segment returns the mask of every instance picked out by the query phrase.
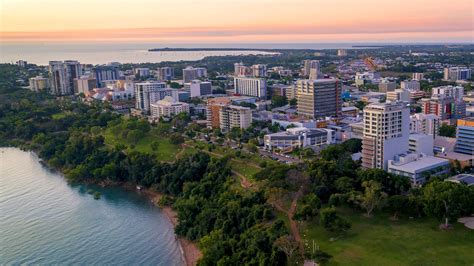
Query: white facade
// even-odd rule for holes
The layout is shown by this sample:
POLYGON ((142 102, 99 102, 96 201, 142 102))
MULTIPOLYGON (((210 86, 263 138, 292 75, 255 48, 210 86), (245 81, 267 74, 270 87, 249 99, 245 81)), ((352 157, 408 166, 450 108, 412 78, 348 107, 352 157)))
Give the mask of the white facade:
POLYGON ((455 81, 461 80, 465 80, 470 79, 472 74, 472 70, 468 68, 462 67, 452 67, 448 68, 445 68, 444 71, 444 80, 455 81))
POLYGON ((212 87, 211 82, 206 82, 198 80, 192 80, 190 86, 190 97, 198 97, 206 95, 212 95, 212 87))
POLYGON ((410 133, 418 133, 422 134, 431 135, 433 138, 438 135, 440 124, 440 118, 434 114, 427 114, 420 113, 410 116, 410 133))
POLYGON ((321 72, 320 61, 318 60, 304 60, 303 63, 304 64, 303 69, 303 75, 309 77, 309 79, 317 79, 322 78, 321 72))
POLYGON ((193 80, 205 77, 207 77, 207 69, 205 68, 194 68, 189 66, 182 70, 183 74, 183 82, 186 83, 190 82, 193 80))
POLYGON ((97 83, 95 78, 92 78, 88 76, 81 76, 81 77, 74 79, 74 92, 78 94, 82 93, 85 94, 95 88, 96 88, 97 83))
POLYGON ((432 88, 432 96, 435 95, 444 95, 448 97, 453 97, 455 101, 459 101, 463 100, 464 94, 464 87, 460 86, 454 86, 448 85, 450 86, 444 86, 436 87, 432 88))
POLYGON ((255 64, 257 65, 252 65, 251 69, 252 71, 252 75, 255 77, 266 77, 267 75, 267 65, 261 64, 255 64))
POLYGON ((420 90, 420 82, 417 80, 412 80, 408 81, 402 81, 401 84, 401 89, 403 89, 409 91, 415 92, 420 90))
POLYGON ((433 150, 434 144, 434 140, 433 136, 424 134, 415 133, 409 135, 409 151, 415 153, 423 154, 433 156, 434 154, 433 150))
POLYGON ((163 81, 169 81, 173 79, 174 77, 174 69, 171 67, 161 67, 156 70, 156 76, 158 80, 163 81))
POLYGON ((150 75, 150 69, 148 68, 135 68, 134 70, 134 74, 139 76, 140 77, 149 77, 150 75))
POLYGON ((171 97, 170 96, 166 96, 163 100, 158 101, 155 103, 150 105, 151 116, 154 118, 167 117, 171 117, 180 113, 189 113, 189 104, 182 102, 177 101, 171 97))
POLYGON ((413 73, 412 75, 412 79, 415 80, 419 80, 417 81, 421 80, 424 80, 424 73, 413 73))
POLYGON ((410 100, 410 94, 408 91, 401 89, 397 89, 393 91, 388 91, 387 94, 386 100, 389 101, 394 102, 398 101, 405 102, 409 102, 410 100))
POLYGON ((335 143, 335 133, 333 130, 316 128, 318 129, 310 129, 303 127, 297 127, 288 129, 284 132, 280 132, 271 134, 264 135, 264 145, 267 150, 279 149, 294 148, 302 148, 310 146, 314 146, 318 147, 335 143))
POLYGON ((394 160, 388 160, 388 167, 387 172, 394 174, 409 177, 413 185, 420 185, 426 182, 426 176, 430 175, 434 176, 448 173, 450 166, 450 164, 448 160, 430 156, 414 153, 410 153, 406 154, 401 154, 395 157, 394 160))
POLYGON ((362 166, 365 168, 372 168, 387 169, 387 161, 393 159, 395 155, 408 151, 409 127, 409 110, 404 104, 398 103, 374 103, 364 107, 364 132, 363 137, 362 166))
POLYGON ((234 89, 236 94, 239 94, 248 96, 252 96, 262 98, 266 98, 267 92, 267 84, 265 79, 258 78, 236 77, 234 79, 234 89))
POLYGON ((58 96, 71 95, 74 93, 74 79, 79 77, 82 73, 82 69, 81 65, 78 61, 72 60, 67 60, 63 62, 61 61, 49 61, 49 77, 50 81, 51 93, 58 96))
POLYGON ((247 128, 251 125, 252 121, 252 113, 251 108, 232 105, 223 106, 219 113, 219 121, 220 127, 223 132, 229 132, 233 128, 239 128, 243 129, 247 128))
POLYGON ((172 90, 167 88, 166 87, 166 83, 162 82, 144 82, 140 83, 135 83, 136 108, 142 110, 146 112, 150 112, 150 104, 154 103, 165 98, 167 96, 171 96, 172 90))
POLYGON ((45 78, 41 76, 36 76, 38 77, 33 77, 29 79, 29 84, 30 90, 34 91, 38 91, 51 88, 50 87, 50 83, 48 78, 45 78))

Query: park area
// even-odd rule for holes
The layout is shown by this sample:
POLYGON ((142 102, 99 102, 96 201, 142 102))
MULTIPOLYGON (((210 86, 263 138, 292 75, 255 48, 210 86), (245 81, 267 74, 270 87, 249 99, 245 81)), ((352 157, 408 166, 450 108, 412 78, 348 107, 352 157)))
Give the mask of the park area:
POLYGON ((389 214, 377 213, 369 219, 355 210, 339 208, 338 213, 352 223, 352 227, 345 236, 336 238, 315 221, 303 223, 300 227, 301 236, 307 245, 312 246, 314 242, 317 247, 333 256, 327 265, 474 265, 474 230, 470 230, 459 223, 454 224, 454 228, 450 230, 443 230, 439 229, 440 222, 430 218, 423 218, 392 220, 389 214))

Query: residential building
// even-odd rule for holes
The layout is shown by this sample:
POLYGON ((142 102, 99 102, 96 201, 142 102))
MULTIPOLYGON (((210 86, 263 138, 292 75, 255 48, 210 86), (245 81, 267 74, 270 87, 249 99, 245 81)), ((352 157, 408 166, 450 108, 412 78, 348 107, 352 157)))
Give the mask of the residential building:
POLYGON ((402 81, 400 85, 401 87, 401 89, 403 89, 407 91, 415 92, 420 91, 420 82, 417 80, 408 80, 410 81, 405 80, 407 81, 402 81))
POLYGON ((174 77, 174 68, 170 67, 161 67, 156 70, 156 76, 158 80, 163 81, 169 81, 173 79, 174 77))
POLYGON ((419 80, 417 81, 424 80, 424 73, 413 73, 412 75, 412 79, 415 80, 419 80))
POLYGON ((397 84, 396 82, 385 79, 384 79, 378 84, 379 92, 388 92, 396 90, 397 84))
POLYGON ((348 53, 346 49, 338 49, 337 54, 337 55, 341 57, 349 55, 348 54, 348 53))
POLYGON ((264 135, 264 145, 266 150, 283 149, 304 148, 310 146, 314 146, 318 147, 335 143, 335 135, 333 130, 316 128, 310 129, 303 127, 296 127, 294 128, 288 128, 285 132, 281 132, 270 134, 264 135))
POLYGON ((336 117, 341 115, 342 100, 341 95, 341 89, 338 80, 334 79, 318 79, 316 80, 298 80, 296 84, 297 98, 297 110, 299 114, 311 117, 311 118, 336 117))
POLYGON ((389 101, 395 102, 397 101, 406 102, 410 102, 410 94, 408 91, 401 89, 395 89, 397 90, 387 92, 386 100, 389 101))
POLYGON ((444 69, 444 80, 450 81, 467 80, 471 78, 472 71, 470 68, 462 67, 450 67, 444 69))
POLYGON ((82 73, 82 69, 81 65, 78 61, 72 60, 67 60, 63 62, 61 61, 49 61, 49 76, 51 89, 51 93, 57 96, 72 95, 74 92, 74 79, 79 77, 82 73))
POLYGON ((293 87, 292 85, 280 84, 274 84, 268 87, 268 92, 269 96, 286 96, 287 90, 293 87))
POLYGON ((211 98, 207 100, 207 110, 206 114, 207 120, 207 127, 210 128, 220 128, 220 114, 222 107, 223 106, 232 104, 231 103, 231 99, 228 97, 221 97, 217 98, 211 98))
POLYGON ((448 160, 426 155, 414 153, 406 153, 395 156, 394 160, 389 160, 387 170, 390 173, 403 176, 409 177, 413 185, 418 186, 423 184, 426 182, 426 178, 430 176, 435 176, 448 173, 450 168, 450 164, 448 160))
POLYGON ((98 66, 94 69, 94 73, 96 81, 96 87, 99 88, 105 87, 104 84, 105 81, 118 80, 119 78, 119 71, 117 67, 115 66, 98 66))
POLYGON ((358 87, 365 85, 367 83, 371 84, 380 79, 380 74, 376 72, 361 72, 363 73, 357 72, 355 76, 355 85, 358 87))
POLYGON ((440 119, 437 115, 433 114, 427 114, 419 113, 410 116, 410 133, 417 133, 424 134, 432 136, 432 138, 434 138, 438 135, 439 131, 440 123, 440 119))
POLYGON ((150 108, 151 116, 154 119, 158 119, 161 117, 171 117, 180 113, 189 113, 190 109, 189 104, 182 102, 177 101, 171 97, 167 96, 163 99, 156 102, 157 103, 150 104, 150 108))
POLYGON ((225 105, 221 107, 219 114, 219 120, 220 128, 222 132, 229 132, 233 128, 237 128, 244 129, 248 128, 251 124, 252 120, 252 110, 247 107, 238 106, 234 105, 225 105))
POLYGON ((448 85, 450 86, 444 86, 436 87, 432 88, 432 96, 439 95, 444 95, 450 97, 454 97, 452 98, 456 101, 463 101, 464 93, 464 87, 460 86, 454 86, 448 85))
POLYGON ((211 95, 212 93, 212 89, 211 82, 197 80, 193 80, 190 84, 190 97, 198 97, 206 95, 211 95))
POLYGON ((202 68, 200 67, 196 68, 189 66, 182 70, 183 74, 183 82, 186 83, 190 82, 193 80, 202 78, 207 77, 207 70, 206 68, 202 68))
POLYGON ((136 110, 137 109, 141 110, 146 113, 149 113, 151 104, 163 99, 167 96, 172 96, 172 89, 166 88, 166 83, 162 82, 142 82, 140 83, 135 83, 136 110))
POLYGON ((365 168, 372 168, 387 169, 387 161, 393 159, 395 155, 404 153, 409 149, 408 145, 409 139, 409 109, 403 103, 375 103, 367 105, 364 109, 364 132, 363 136, 362 165, 365 168))
POLYGON ((286 89, 285 94, 288 100, 294 99, 297 98, 297 92, 296 87, 293 83, 292 85, 289 85, 286 89))
POLYGON ((261 64, 251 65, 252 75, 255 77, 266 77, 267 75, 267 65, 261 64))
POLYGON ((150 76, 151 74, 149 73, 151 73, 149 68, 135 68, 134 70, 134 74, 138 76, 140 78, 145 78, 150 76))
POLYGON ((234 80, 234 90, 235 94, 258 97, 258 98, 265 99, 267 94, 267 85, 266 80, 261 78, 239 77, 235 77, 234 80))
POLYGON ((251 76, 252 74, 252 70, 250 67, 246 66, 241 62, 242 63, 235 63, 234 66, 234 76, 237 77, 242 77, 251 76))
POLYGON ((445 120, 455 118, 456 114, 454 100, 452 97, 448 97, 444 95, 435 95, 430 98, 425 98, 421 99, 422 113, 427 114, 434 114, 438 116, 441 120, 445 120))
POLYGON ((80 76, 82 77, 75 78, 74 81, 74 93, 78 94, 83 93, 81 94, 85 94, 95 88, 97 84, 96 79, 89 76, 80 76))
POLYGON ((434 154, 433 150, 434 148, 434 140, 433 136, 418 133, 414 133, 409 135, 409 151, 415 153, 423 154, 431 156, 435 155, 434 154))
POLYGON ((48 78, 45 78, 41 76, 37 76, 29 79, 29 86, 30 90, 34 91, 38 91, 48 89, 50 88, 50 83, 48 78))
POLYGON ((474 155, 474 118, 470 118, 458 119, 457 122, 456 143, 455 150, 456 152, 470 155, 474 155))
POLYGON ((303 63, 304 64, 303 71, 303 75, 306 76, 310 79, 318 79, 323 77, 321 73, 321 69, 320 62, 319 60, 304 60, 303 63))

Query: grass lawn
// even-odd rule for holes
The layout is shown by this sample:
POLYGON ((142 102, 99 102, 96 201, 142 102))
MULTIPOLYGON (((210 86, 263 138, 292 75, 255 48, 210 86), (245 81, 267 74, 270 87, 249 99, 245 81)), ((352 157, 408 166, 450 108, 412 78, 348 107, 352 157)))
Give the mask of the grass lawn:
POLYGON ((155 153, 159 161, 174 161, 176 154, 180 151, 180 147, 171 143, 167 137, 160 135, 153 129, 139 140, 132 150, 130 143, 120 137, 113 134, 110 130, 106 130, 103 135, 104 135, 106 144, 113 145, 119 144, 123 144, 127 146, 129 151, 134 150, 146 153, 155 153), (154 141, 158 142, 158 150, 153 150, 150 144, 154 141))
POLYGON ((52 119, 56 120, 61 119, 67 116, 68 114, 65 112, 59 112, 61 113, 57 113, 52 115, 52 119))
POLYGON ((302 237, 311 244, 313 239, 321 249, 333 256, 328 265, 453 265, 474 265, 474 231, 466 228, 461 224, 456 223, 453 230, 443 231, 438 229, 439 222, 432 219, 423 218, 411 220, 404 218, 397 221, 390 220, 387 214, 376 214, 371 218, 367 218, 355 211, 345 209, 338 212, 353 224, 347 236, 330 242, 331 236, 315 221, 301 227, 302 237))
POLYGON ((254 180, 254 174, 255 174, 261 170, 261 169, 249 164, 247 164, 244 162, 233 159, 232 161, 231 159, 230 165, 232 169, 233 170, 243 175, 249 179, 250 180, 254 180))

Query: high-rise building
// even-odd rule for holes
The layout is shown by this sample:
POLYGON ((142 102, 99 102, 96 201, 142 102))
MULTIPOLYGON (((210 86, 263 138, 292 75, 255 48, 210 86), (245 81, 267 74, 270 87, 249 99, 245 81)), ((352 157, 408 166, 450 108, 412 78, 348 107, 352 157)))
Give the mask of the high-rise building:
POLYGON ((420 82, 417 80, 412 80, 408 81, 402 81, 400 85, 401 85, 401 89, 408 90, 406 91, 411 91, 415 92, 420 91, 420 82))
POLYGON ((119 71, 117 67, 115 66, 97 66, 94 70, 95 77, 96 81, 96 88, 100 88, 104 87, 104 83, 105 81, 118 80, 119 78, 119 71))
POLYGON ((136 108, 143 111, 147 113, 150 111, 150 106, 151 104, 163 99, 167 96, 171 96, 173 90, 166 88, 166 83, 162 82, 143 82, 141 83, 135 83, 136 108))
POLYGON ((444 80, 451 81, 466 80, 471 78, 472 71, 470 68, 462 67, 450 67, 444 69, 444 80))
POLYGON ((425 114, 419 113, 411 116, 410 117, 410 133, 417 133, 429 135, 433 137, 434 138, 438 135, 439 131, 440 123, 440 118, 434 114, 425 114))
POLYGON ((74 93, 79 94, 81 93, 86 94, 91 91, 95 88, 97 83, 95 78, 93 78, 89 76, 80 76, 82 77, 75 78, 74 81, 74 93))
POLYGON ((424 79, 424 73, 413 73, 412 75, 412 79, 414 80, 418 80, 419 81, 424 79))
POLYGON ((160 67, 162 68, 158 68, 156 72, 157 79, 161 81, 169 81, 173 79, 174 77, 174 68, 170 67, 160 67))
POLYGON ((38 91, 51 88, 50 87, 50 83, 48 78, 45 78, 41 76, 36 76, 38 77, 33 77, 29 79, 29 86, 30 90, 34 91, 38 91))
POLYGON ((252 75, 255 77, 266 77, 267 75, 267 65, 261 64, 251 65, 252 75))
POLYGON ((296 84, 297 98, 297 110, 299 114, 315 118, 320 118, 332 116, 340 116, 342 104, 341 89, 337 80, 335 79, 319 79, 315 80, 298 80, 296 84))
POLYGON ((150 72, 151 73, 149 68, 135 68, 134 70, 134 74, 138 76, 140 78, 145 78, 150 76, 150 72))
POLYGON ((348 53, 346 49, 338 49, 337 54, 337 55, 341 57, 349 55, 348 54, 348 53))
POLYGON ((265 79, 261 78, 239 77, 235 77, 234 80, 234 90, 236 94, 240 94, 242 95, 258 97, 262 99, 265 99, 267 94, 267 84, 265 79))
POLYGON ((82 74, 82 69, 81 65, 78 61, 72 60, 67 60, 63 62, 61 61, 49 61, 49 74, 51 90, 51 93, 58 96, 71 95, 74 93, 74 79, 78 77, 82 74))
POLYGON ((395 155, 407 152, 409 148, 409 109, 403 103, 392 103, 376 103, 370 104, 364 108, 364 127, 362 157, 362 166, 365 168, 372 168, 387 169, 387 161, 393 159, 395 155))
POLYGON ((450 86, 444 86, 436 87, 432 88, 432 95, 444 95, 449 97, 453 97, 455 101, 462 101, 464 96, 464 88, 461 86, 454 86, 448 85, 450 86))
POLYGON ((317 79, 322 78, 320 63, 320 61, 318 60, 304 60, 303 63, 304 64, 303 69, 303 75, 309 77, 309 79, 317 79))
POLYGON ((471 118, 459 119, 457 121, 457 126, 456 141, 455 152, 462 153, 474 156, 474 118, 470 117, 471 118))
POLYGON ((378 84, 379 92, 388 92, 396 90, 397 84, 396 82, 385 79, 384 79, 378 84))
POLYGON ((242 63, 235 63, 234 66, 234 76, 237 77, 242 77, 251 76, 252 74, 252 70, 250 67, 246 66, 241 62, 242 63))
POLYGON ((421 99, 422 113, 427 114, 433 114, 438 116, 442 120, 451 119, 455 118, 456 109, 455 109, 454 98, 443 95, 435 95, 430 98, 425 98, 421 99))
POLYGON ((220 128, 222 132, 229 132, 233 128, 237 128, 244 129, 248 128, 251 124, 252 120, 252 112, 251 108, 233 105, 227 105, 222 107, 219 114, 220 128))
POLYGON ((183 74, 183 82, 186 83, 190 82, 193 80, 205 77, 207 77, 207 69, 205 68, 194 68, 189 66, 182 70, 183 74))
POLYGON ((212 89, 211 82, 202 81, 198 80, 192 80, 190 86, 190 97, 198 97, 206 95, 212 95, 212 89))

